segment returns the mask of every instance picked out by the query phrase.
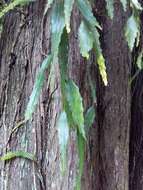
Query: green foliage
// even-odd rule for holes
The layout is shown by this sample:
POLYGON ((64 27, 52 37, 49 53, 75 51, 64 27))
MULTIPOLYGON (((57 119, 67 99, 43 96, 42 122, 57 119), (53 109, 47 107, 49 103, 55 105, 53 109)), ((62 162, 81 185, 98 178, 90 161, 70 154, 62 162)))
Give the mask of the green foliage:
POLYGON ((34 112, 39 99, 40 94, 43 86, 45 77, 44 76, 45 71, 50 65, 52 60, 52 56, 50 54, 43 62, 40 69, 35 82, 32 93, 30 97, 30 99, 27 106, 25 114, 25 120, 29 120, 32 116, 33 112, 34 112))
POLYGON ((61 36, 63 32, 65 26, 64 11, 63 13, 64 8, 64 4, 63 1, 59 0, 60 1, 56 1, 53 6, 51 20, 51 47, 52 45, 51 49, 52 53, 54 56, 55 57, 57 57, 59 48, 59 45, 61 40, 61 36))
POLYGON ((132 7, 138 10, 142 10, 141 4, 137 1, 139 0, 131 0, 130 2, 132 7))
POLYGON ((139 54, 138 59, 137 57, 137 62, 136 63, 139 70, 142 70, 143 68, 143 49, 139 54))
POLYGON ((61 77, 61 88, 64 88, 65 81, 68 80, 68 76, 69 78, 68 73, 68 53, 69 45, 68 36, 65 28, 61 37, 61 42, 59 48, 59 52, 58 56, 59 60, 60 71, 61 77))
POLYGON ((86 49, 84 49, 85 48, 83 42, 82 44, 80 39, 80 42, 81 52, 84 56, 88 57, 88 48, 90 51, 91 45, 91 40, 94 40, 93 44, 96 55, 98 66, 99 64, 99 70, 103 81, 105 86, 106 86, 108 82, 107 83, 107 78, 105 62, 100 45, 99 34, 97 28, 101 29, 101 28, 95 17, 93 15, 91 7, 88 1, 84 0, 86 1, 81 0, 77 0, 77 5, 83 16, 88 27, 88 31, 90 34, 90 35, 86 32, 85 31, 86 39, 88 39, 88 43, 90 40, 90 46, 86 47, 86 49), (83 48, 84 50, 84 52, 83 53, 83 48))
POLYGON ((100 54, 97 59, 97 62, 99 66, 99 70, 102 77, 102 81, 103 80, 105 86, 107 86, 108 83, 107 78, 106 68, 105 64, 105 60, 102 54, 100 54))
POLYGON ((132 9, 132 14, 128 20, 125 28, 125 37, 128 43, 128 45, 131 51, 132 51, 135 45, 138 46, 139 42, 140 34, 140 13, 142 9, 142 8, 139 2, 137 1, 139 0, 130 0, 130 4, 132 9))
POLYGON ((94 41, 93 36, 91 32, 88 27, 87 27, 85 22, 83 21, 82 21, 79 28, 79 36, 78 34, 79 38, 79 41, 80 51, 83 57, 86 57, 88 60, 89 56, 89 51, 90 51, 92 50, 94 41))
POLYGON ((61 88, 62 100, 63 108, 65 111, 67 115, 68 121, 68 123, 70 127, 74 127, 74 122, 72 116, 71 109, 70 111, 66 95, 67 91, 66 93, 66 81, 70 80, 69 79, 68 72, 68 47, 69 49, 68 40, 68 36, 66 30, 65 28, 61 38, 61 41, 59 49, 59 56, 58 54, 59 62, 60 69, 61 81, 61 88))
POLYGON ((6 161, 16 158, 20 157, 23 158, 28 159, 34 161, 36 161, 36 159, 34 155, 30 153, 22 151, 15 151, 13 152, 7 152, 4 156, 0 157, 1 162, 2 161, 6 161))
POLYGON ((140 25, 138 19, 139 18, 137 18, 133 15, 128 19, 127 24, 125 30, 125 36, 129 46, 130 50, 132 51, 135 44, 135 42, 140 35, 140 25))
POLYGON ((81 13, 83 17, 86 21, 88 24, 89 25, 93 27, 97 27, 97 28, 101 29, 101 27, 94 16, 93 17, 92 9, 90 3, 86 0, 77 0, 76 3, 77 1, 77 6, 81 13))
POLYGON ((70 31, 70 19, 73 6, 74 2, 74 0, 64 0, 64 7, 65 21, 66 27, 68 34, 70 31))
POLYGON ((108 14, 111 19, 113 19, 114 13, 114 0, 106 0, 106 5, 108 14))
POLYGON ((78 132, 77 133, 77 142, 78 146, 79 160, 79 168, 78 168, 79 170, 76 180, 75 190, 81 190, 81 179, 83 172, 84 165, 85 151, 85 141, 82 135, 78 132))
MULTIPOLYGON (((108 84, 107 77, 105 62, 100 42, 100 33, 102 29, 96 18, 93 14, 91 5, 91 1, 85 0, 47 0, 47 3, 45 7, 44 15, 48 12, 46 11, 51 11, 51 52, 43 62, 36 78, 32 93, 26 109, 25 116, 25 121, 29 120, 32 116, 38 102, 39 98, 44 82, 45 77, 44 76, 46 69, 50 68, 50 77, 52 82, 53 78, 52 74, 54 73, 54 64, 59 64, 60 71, 62 111, 57 122, 58 132, 59 144, 61 159, 61 168, 63 173, 65 173, 66 167, 66 160, 67 148, 69 137, 69 133, 70 129, 77 131, 77 145, 79 156, 79 172, 76 183, 76 190, 81 190, 81 179, 83 170, 84 162, 84 155, 86 139, 86 133, 93 123, 95 118, 95 110, 94 105, 90 107, 84 117, 84 108, 81 94, 80 93, 79 88, 74 81, 70 79, 68 72, 68 65, 69 45, 68 34, 71 30, 70 25, 72 10, 75 5, 79 11, 81 15, 81 23, 78 30, 78 36, 79 42, 80 52, 82 56, 88 59, 90 55, 89 54, 92 49, 95 54, 96 60, 99 70, 102 79, 105 86, 108 84), (86 126, 87 131, 84 130, 86 126)), ((125 37, 128 43, 128 45, 131 51, 133 50, 134 46, 138 44, 140 33, 140 13, 142 8, 138 0, 130 0, 129 2, 132 9, 132 14, 128 20, 125 29, 125 37)), ((0 19, 9 11, 20 5, 33 1, 34 0, 14 0, 4 7, 0 13, 0 19)), ((23 152, 19 151, 17 152, 8 152, 5 156, 1 157, 1 160, 8 160, 17 157, 22 157, 27 158, 32 160, 34 159, 33 155, 23 152)), ((114 12, 114 0, 106 0, 106 6, 109 17, 113 20, 114 12)), ((138 69, 142 69, 143 62, 143 51, 142 50, 138 57, 137 62, 138 69)), ((120 0, 124 10, 125 12, 127 8, 127 0, 120 0)))
POLYGON ((84 118, 83 114, 84 110, 83 107, 82 98, 80 94, 78 86, 71 80, 68 80, 65 85, 66 97, 68 104, 70 112, 71 110, 73 120, 75 125, 78 127, 79 133, 84 137, 82 138, 86 139, 85 135, 84 124, 84 118))
MULTIPOLYGON (((67 64, 68 62, 68 38, 66 30, 65 29, 62 35, 61 41, 59 49, 59 61, 60 65, 61 81, 61 91, 62 95, 63 109, 66 111, 61 114, 67 115, 67 119, 64 120, 66 121, 61 123, 63 123, 62 128, 63 131, 64 129, 67 135, 67 126, 72 126, 77 130, 77 136, 78 144, 77 142, 78 147, 79 159, 79 172, 77 176, 76 183, 76 187, 75 187, 77 190, 80 189, 81 179, 82 174, 83 170, 84 161, 85 133, 84 125, 83 108, 82 99, 78 88, 73 81, 69 79, 68 74, 67 64), (68 121, 68 125, 67 124, 68 121)), ((66 147, 67 141, 65 141, 65 135, 60 134, 62 135, 59 135, 60 139, 59 140, 59 144, 61 144, 60 141, 62 142, 63 146, 60 146, 61 157, 63 169, 65 168, 66 164, 66 159, 65 155, 66 151, 66 147), (62 149, 64 150, 62 152, 61 148, 62 149)))
MULTIPOLYGON (((125 37, 129 47, 131 51, 132 51, 135 45, 135 41, 136 43, 137 41, 136 46, 138 46, 138 44, 140 36, 140 17, 139 19, 140 12, 142 9, 141 4, 137 1, 139 0, 130 0, 130 5, 132 9, 132 13, 133 12, 129 19, 128 19, 127 23, 125 27, 125 37)), ((114 13, 114 0, 106 0, 106 5, 109 17, 112 19, 113 19, 114 13)), ((121 3, 124 9, 124 11, 126 11, 127 5, 127 0, 120 0, 121 3)), ((103 79, 103 76, 102 77, 103 79)))
POLYGON ((54 68, 55 70, 55 64, 57 63, 58 59, 59 46, 60 44, 62 34, 65 27, 65 23, 64 12, 64 2, 62 0, 58 0, 60 1, 57 1, 53 4, 51 14, 51 53, 53 56, 49 78, 51 91, 53 90, 55 82, 55 73, 54 68))
POLYGON ((61 113, 57 124, 58 130, 59 146, 60 146, 61 162, 61 170, 63 174, 65 173, 66 169, 66 160, 67 148, 69 137, 69 130, 67 116, 65 111, 64 111, 62 112, 61 113))

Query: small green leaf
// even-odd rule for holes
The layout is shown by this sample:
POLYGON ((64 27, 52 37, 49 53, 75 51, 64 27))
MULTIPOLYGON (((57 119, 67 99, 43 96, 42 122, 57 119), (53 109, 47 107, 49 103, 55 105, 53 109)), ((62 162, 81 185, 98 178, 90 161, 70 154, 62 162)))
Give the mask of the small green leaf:
POLYGON ((142 50, 139 55, 137 59, 137 62, 136 63, 139 69, 142 70, 143 68, 143 50, 142 50))
POLYGON ((86 139, 85 134, 84 124, 83 107, 82 98, 80 94, 79 89, 75 83, 71 80, 68 80, 65 85, 66 99, 68 103, 69 109, 71 112, 73 120, 75 124, 78 128, 79 131, 83 137, 84 138, 86 139))
POLYGON ((106 0, 106 6, 108 14, 111 19, 113 19, 114 13, 114 0, 106 0))
POLYGON ((85 140, 82 135, 78 132, 77 133, 78 148, 79 160, 79 165, 78 163, 79 168, 79 172, 77 177, 76 182, 75 190, 81 190, 81 180, 83 172, 84 165, 85 153, 85 140))
POLYGON ((125 36, 128 43, 128 45, 131 51, 132 51, 136 40, 140 35, 140 26, 138 18, 137 18, 133 15, 128 19, 125 29, 125 36))
POLYGON ((60 115, 57 125, 58 129, 58 136, 59 140, 60 152, 61 156, 60 154, 61 160, 61 169, 63 174, 65 173, 66 169, 67 158, 66 157, 67 150, 67 146, 69 138, 69 129, 68 125, 67 116, 64 110, 60 115))
POLYGON ((96 55, 97 62, 99 69, 100 74, 103 82, 106 87, 108 83, 107 76, 105 61, 104 57, 103 56, 102 51, 100 46, 99 35, 98 31, 94 28, 92 29, 91 29, 94 33, 93 32, 94 36, 94 41, 95 39, 94 44, 94 48, 96 55))
POLYGON ((95 29, 97 28, 91 28, 92 33, 93 31, 94 39, 94 49, 96 54, 96 58, 99 69, 100 74, 103 82, 106 87, 108 83, 107 77, 107 74, 106 69, 105 60, 103 56, 100 44, 99 38, 99 34, 97 30, 95 29))
POLYGON ((65 28, 61 37, 61 42, 59 48, 59 56, 58 54, 59 61, 60 71, 61 77, 61 81, 62 85, 61 85, 62 87, 64 82, 66 82, 64 81, 68 79, 68 52, 69 46, 68 35, 66 30, 65 28))
POLYGON ((36 159, 34 155, 30 153, 22 151, 15 151, 13 152, 8 152, 3 156, 0 158, 0 160, 5 161, 20 157, 23 158, 30 159, 28 160, 36 161, 36 159))
POLYGON ((102 54, 99 54, 101 55, 97 58, 97 62, 99 67, 99 71, 105 86, 107 86, 108 83, 107 78, 106 68, 105 64, 105 60, 102 54))
POLYGON ((79 33, 78 35, 79 39, 80 51, 83 57, 86 57, 88 60, 89 56, 89 52, 93 47, 93 45, 94 41, 93 36, 91 32, 86 25, 85 22, 82 21, 79 28, 79 33))
POLYGON ((74 0, 64 0, 64 7, 65 21, 66 27, 68 34, 70 31, 70 19, 73 6, 74 2, 74 0))
POLYGON ((85 126, 88 128, 90 128, 92 125, 94 121, 95 117, 95 110, 94 106, 91 106, 87 111, 85 115, 85 126))
POLYGON ((102 78, 102 82, 103 81, 105 86, 107 86, 108 83, 106 70, 105 61, 104 57, 103 57, 101 48, 99 38, 99 34, 96 28, 91 26, 90 29, 93 35, 94 41, 94 49, 96 54, 96 58, 99 69, 100 74, 102 78))
POLYGON ((103 58, 102 50, 100 44, 99 38, 99 34, 96 28, 94 27, 90 27, 90 29, 93 35, 94 41, 94 49, 96 54, 96 58, 99 69, 100 74, 102 78, 102 80, 105 86, 107 86, 108 83, 107 76, 105 61, 104 56, 103 58))
POLYGON ((69 78, 68 73, 68 48, 69 50, 68 35, 66 29, 64 29, 64 31, 62 35, 60 44, 59 48, 59 52, 58 56, 59 60, 60 73, 61 79, 61 90, 62 100, 63 108, 65 111, 67 115, 68 121, 69 126, 72 127, 74 126, 74 124, 71 111, 69 107, 68 102, 66 96, 66 82, 68 79, 69 78))
POLYGON ((76 3, 77 1, 77 5, 84 18, 88 23, 89 24, 92 26, 97 27, 100 29, 101 29, 101 27, 94 16, 92 12, 92 9, 90 3, 89 4, 88 0, 77 0, 76 3))
POLYGON ((120 0, 121 3, 123 7, 124 11, 126 11, 127 7, 127 0, 120 0))
POLYGON ((53 53, 54 57, 57 57, 59 48, 59 45, 61 40, 61 36, 63 32, 65 25, 64 11, 62 10, 64 10, 64 6, 63 2, 58 0, 58 1, 55 2, 52 10, 51 27, 52 36, 51 37, 51 47, 52 55, 53 53))
POLYGON ((38 102, 39 97, 41 92, 41 90, 43 86, 45 77, 44 75, 45 71, 50 65, 52 60, 52 56, 50 54, 43 62, 39 71, 38 75, 37 75, 35 83, 33 89, 32 93, 30 97, 30 99, 27 106, 25 114, 25 120, 29 120, 32 116, 32 115, 35 110, 36 106, 38 102))
POLYGON ((143 10, 142 6, 141 5, 138 1, 139 0, 131 0, 131 4, 138 10, 143 10))
MULTIPOLYGON (((93 35, 94 43, 94 49, 96 54, 97 62, 99 66, 99 70, 103 81, 106 86, 108 82, 107 83, 107 78, 105 62, 104 57, 103 58, 101 47, 100 48, 99 34, 96 28, 96 27, 101 28, 97 21, 96 22, 96 18, 93 15, 91 7, 88 1, 86 0, 85 1, 81 0, 77 0, 77 5, 82 14, 89 29, 91 35, 93 35)), ((85 54, 85 53, 87 50, 83 53, 85 54)), ((86 56, 88 56, 87 54, 86 56)))

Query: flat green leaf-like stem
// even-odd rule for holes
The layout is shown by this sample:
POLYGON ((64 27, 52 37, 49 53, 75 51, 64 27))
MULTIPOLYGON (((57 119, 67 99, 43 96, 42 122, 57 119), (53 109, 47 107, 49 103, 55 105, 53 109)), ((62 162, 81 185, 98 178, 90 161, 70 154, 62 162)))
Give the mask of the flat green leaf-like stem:
POLYGON ((5 161, 20 157, 23 158, 28 159, 34 161, 36 161, 36 159, 34 155, 30 153, 22 151, 15 151, 13 152, 8 152, 3 156, 0 158, 1 161, 5 161))
POLYGON ((86 139, 84 125, 84 119, 83 112, 84 112, 82 100, 81 94, 80 94, 78 86, 71 80, 68 80, 66 83, 65 89, 66 93, 66 99, 68 103, 68 108, 71 112, 74 123, 78 128, 78 129, 80 133, 83 137, 85 139, 86 139))
POLYGON ((128 45, 131 51, 133 50, 135 43, 136 40, 140 34, 140 25, 138 19, 135 15, 133 15, 128 19, 125 29, 125 34, 126 40, 128 43, 128 45))
POLYGON ((93 47, 94 40, 93 35, 89 29, 86 25, 87 24, 83 21, 82 21, 79 28, 78 36, 79 40, 80 52, 82 55, 82 56, 87 58, 88 60, 89 56, 89 51, 91 51, 93 47))
POLYGON ((52 55, 53 53, 54 57, 57 57, 60 43, 62 34, 65 26, 64 10, 64 6, 63 2, 59 1, 56 1, 53 7, 51 17, 51 47, 52 55))
POLYGON ((84 165, 85 153, 85 140, 79 132, 77 130, 77 144, 78 148, 79 160, 78 166, 79 172, 77 176, 76 181, 75 190, 81 190, 81 179, 83 172, 84 165))
POLYGON ((92 9, 90 3, 86 0, 77 0, 77 6, 81 13, 84 18, 90 25, 95 27, 95 26, 99 28, 100 30, 101 28, 101 27, 98 22, 94 16, 92 12, 92 9))
POLYGON ((50 65, 52 60, 52 56, 50 54, 43 62, 41 66, 40 70, 37 76, 36 81, 34 85, 32 93, 30 97, 30 99, 27 106, 25 114, 25 119, 26 121, 30 119, 31 118, 33 113, 35 110, 36 106, 38 102, 42 87, 43 87, 45 76, 44 77, 45 71, 50 65))
POLYGON ((74 0, 64 0, 64 9, 65 19, 66 27, 68 34, 70 31, 70 19, 73 6, 74 2, 74 0))
POLYGON ((69 137, 69 128, 67 119, 67 115, 65 111, 63 111, 60 115, 57 125, 58 131, 59 144, 61 161, 61 169, 63 174, 64 174, 66 170, 66 166, 67 160, 66 161, 67 155, 66 157, 67 152, 67 148, 69 137))

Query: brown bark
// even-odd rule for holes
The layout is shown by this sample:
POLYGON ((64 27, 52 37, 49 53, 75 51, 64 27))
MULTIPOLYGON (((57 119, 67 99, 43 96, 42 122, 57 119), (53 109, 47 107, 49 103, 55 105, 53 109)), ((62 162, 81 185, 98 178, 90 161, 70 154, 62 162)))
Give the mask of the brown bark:
MULTIPOLYGON (((142 100, 143 90, 142 86, 143 80, 143 71, 141 70, 138 74, 135 79, 132 83, 132 96, 131 113, 132 117, 131 120, 131 124, 130 143, 130 168, 129 166, 130 174, 130 190, 135 190, 133 189, 142 190, 143 188, 143 158, 142 154, 143 140, 143 130, 142 126, 143 120, 143 115, 142 104, 143 106, 142 100)), ((140 52, 143 46, 143 13, 141 16, 141 23, 142 21, 141 30, 141 36, 139 48, 135 50, 134 55, 136 59, 139 52, 140 52)), ((133 76, 139 71, 136 65, 133 62, 132 75, 133 76)))
POLYGON ((130 189, 133 190, 135 189, 140 190, 143 188, 143 183, 142 179, 143 175, 143 170, 142 163, 143 165, 142 149, 143 143, 142 138, 143 134, 142 127, 143 118, 142 107, 142 80, 143 82, 142 72, 140 72, 140 73, 137 77, 136 81, 134 82, 132 94, 133 99, 132 100, 132 113, 131 128, 130 147, 130 189))
POLYGON ((128 81, 129 81, 131 65, 130 56, 127 45, 125 41, 123 28, 124 28, 127 18, 127 13, 124 13, 120 3, 116 1, 115 6, 115 15, 113 21, 112 21, 104 15, 101 18, 103 25, 103 49, 106 61, 108 78, 108 87, 102 87, 100 82, 97 90, 98 96, 97 100, 98 106, 98 121, 99 127, 98 131, 99 137, 99 170, 100 184, 99 189, 102 190, 128 190, 128 179, 129 175, 128 171, 129 151, 129 138, 130 116, 130 87, 128 81))
MULTIPOLYGON (((1 58, 0 67, 0 80, 2 81, 0 85, 0 119, 1 123, 0 134, 0 149, 1 155, 5 153, 6 149, 5 146, 9 137, 12 128, 14 128, 17 122, 23 119, 24 113, 34 82, 38 70, 41 63, 44 58, 43 53, 48 55, 49 49, 50 34, 49 19, 49 15, 43 16, 44 1, 40 1, 35 3, 24 9, 25 17, 18 11, 13 11, 5 17, 4 28, 1 39, 0 48, 1 58)), ((77 154, 75 134, 73 131, 70 138, 71 138, 68 150, 68 161, 67 172, 65 176, 62 176, 60 172, 59 153, 59 148, 57 136, 56 121, 60 111, 60 102, 59 75, 58 66, 55 67, 56 81, 55 88, 58 87, 51 99, 51 92, 47 86, 48 72, 38 107, 33 117, 32 121, 30 121, 23 127, 18 130, 13 135, 8 145, 7 151, 14 150, 21 150, 33 153, 36 155, 38 161, 38 165, 23 159, 17 159, 4 163, 0 162, 0 190, 6 190, 18 189, 23 190, 43 190, 41 189, 54 190, 74 190, 75 180, 77 172, 76 168, 78 159, 77 154)), ((78 41, 76 36, 79 17, 78 13, 75 9, 73 15, 77 22, 73 21, 73 32, 70 37, 70 66, 69 64, 71 78, 73 78, 80 87, 82 94, 84 97, 84 103, 87 108, 91 103, 91 97, 88 84, 88 78, 86 70, 88 66, 79 54, 78 41)), ((86 169, 90 175, 85 176, 82 183, 86 184, 85 189, 92 189, 91 184, 92 173, 90 169, 92 165, 91 162, 90 153, 89 151, 86 169)), ((89 69, 91 64, 89 63, 89 69)))

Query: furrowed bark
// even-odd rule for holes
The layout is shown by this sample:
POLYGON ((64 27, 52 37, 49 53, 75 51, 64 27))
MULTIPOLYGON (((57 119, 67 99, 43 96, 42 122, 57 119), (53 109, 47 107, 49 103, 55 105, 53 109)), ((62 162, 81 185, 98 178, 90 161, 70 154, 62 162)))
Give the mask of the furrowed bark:
MULTIPOLYGON (((97 91, 98 95, 97 99, 98 109, 97 111, 98 117, 99 150, 99 173, 100 183, 99 190, 128 190, 129 172, 128 173, 129 151, 129 141, 130 115, 130 98, 131 100, 130 91, 129 81, 131 66, 131 62, 130 55, 124 35, 124 31, 123 29, 127 20, 127 13, 124 12, 119 1, 115 1, 115 14, 113 20, 110 20, 106 15, 100 15, 103 27, 103 31, 102 44, 106 62, 108 78, 108 86, 103 88, 99 79, 97 91)), ((106 6, 101 4, 100 10, 105 11, 101 8, 106 6)))
MULTIPOLYGON (((89 84, 89 74, 94 86, 97 81, 97 102, 94 102, 95 107, 97 103, 97 116, 96 121, 89 132, 86 150, 84 173, 82 179, 82 190, 128 190, 129 172, 128 174, 129 154, 129 138, 130 116, 130 90, 129 81, 131 66, 131 60, 129 51, 124 36, 124 27, 127 20, 128 14, 124 12, 119 1, 115 1, 115 15, 113 21, 108 18, 103 7, 105 7, 104 3, 100 0, 96 2, 95 12, 103 28, 101 41, 102 41, 103 52, 105 56, 109 83, 107 87, 103 87, 99 74, 95 65, 95 55, 91 54, 91 59, 87 62, 80 56, 77 35, 77 30, 80 23, 80 18, 79 13, 75 8, 73 12, 72 27, 73 31, 69 37, 70 41, 69 56, 69 71, 70 77, 79 85, 80 91, 83 97, 84 103, 86 109, 92 105, 92 99, 91 90, 89 84)), ((11 131, 18 121, 23 119, 25 109, 31 93, 37 72, 42 61, 49 52, 50 48, 50 22, 49 13, 44 17, 44 12, 45 0, 39 1, 32 4, 26 8, 11 12, 5 18, 4 27, 0 41, 0 138, 0 154, 3 155, 7 151, 5 147, 11 131)), ((56 124, 57 119, 61 110, 59 76, 58 63, 55 67, 56 80, 54 93, 51 92, 47 84, 49 72, 46 73, 46 80, 40 98, 39 103, 31 121, 14 133, 8 145, 7 150, 24 150, 35 154, 37 159, 38 165, 23 159, 15 159, 6 163, 0 162, 0 186, 1 190, 9 190, 13 189, 18 190, 73 190, 74 188, 77 171, 77 164, 78 160, 76 144, 75 133, 71 132, 68 153, 67 173, 63 177, 60 172, 59 149, 56 124)))
MULTIPOLYGON (((42 61, 48 53, 50 48, 50 22, 49 13, 45 16, 43 15, 44 11, 45 1, 41 0, 23 9, 14 10, 5 17, 4 26, 0 42, 0 117, 0 153, 1 155, 5 154, 7 141, 10 135, 11 129, 15 127, 17 123, 23 119, 26 106, 30 96, 38 70, 42 61)), ((40 97, 39 103, 31 121, 27 122, 24 126, 18 129, 12 136, 8 144, 7 151, 23 150, 35 154, 37 159, 38 164, 22 159, 15 159, 4 163, 0 161, 0 190, 9 190, 13 189, 18 190, 37 190, 61 190, 73 190, 75 185, 75 180, 77 173, 77 160, 78 162, 75 134, 73 131, 71 134, 68 152, 68 162, 66 175, 62 176, 60 171, 59 150, 56 123, 58 117, 61 110, 59 78, 59 69, 57 64, 55 68, 56 81, 54 94, 51 92, 47 84, 49 72, 47 70, 45 84, 40 97)), ((77 10, 74 10, 73 15, 77 22, 74 20, 72 24, 73 32, 70 37, 70 49, 69 70, 71 78, 73 78, 79 86, 84 99, 84 103, 87 108, 91 105, 91 93, 88 85, 87 66, 87 65, 81 57, 79 53, 77 34, 77 27, 80 20, 79 15, 77 10)), ((93 150, 88 152, 88 158, 86 168, 90 174, 83 177, 83 187, 92 189, 93 168, 91 160, 93 154, 93 150)), ((87 149, 90 150, 90 144, 93 144, 93 135, 90 139, 87 149)), ((88 67, 91 67, 91 60, 88 67)), ((94 77, 94 68, 92 74, 94 77)), ((95 133, 95 129, 91 130, 95 133)))
MULTIPOLYGON (((132 96, 131 113, 132 119, 131 117, 131 122, 130 141, 130 160, 129 164, 130 176, 130 190, 135 190, 133 189, 142 190, 143 188, 143 158, 142 154, 143 140, 143 130, 142 126, 143 120, 143 111, 142 107, 143 105, 142 100, 143 90, 142 86, 143 80, 143 71, 141 70, 135 78, 132 83, 132 96)), ((134 51, 134 57, 137 58, 138 53, 141 52, 143 45, 143 14, 141 14, 141 36, 139 48, 134 51)), ((139 71, 135 63, 135 59, 134 59, 132 71, 132 77, 139 71)))

